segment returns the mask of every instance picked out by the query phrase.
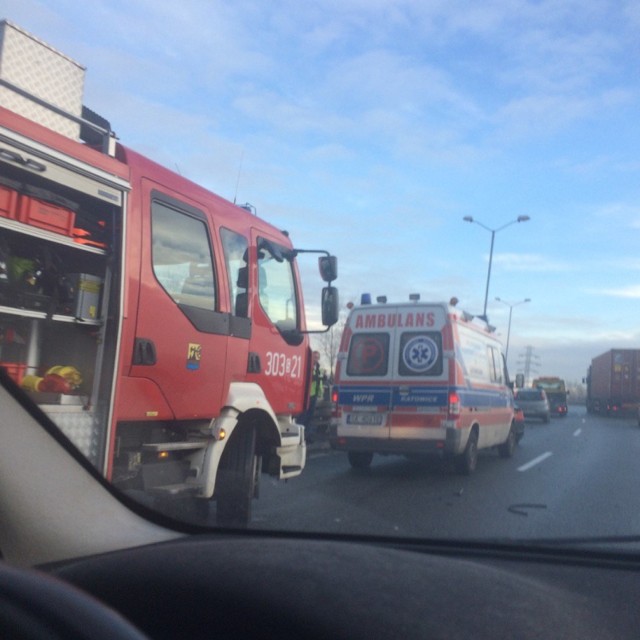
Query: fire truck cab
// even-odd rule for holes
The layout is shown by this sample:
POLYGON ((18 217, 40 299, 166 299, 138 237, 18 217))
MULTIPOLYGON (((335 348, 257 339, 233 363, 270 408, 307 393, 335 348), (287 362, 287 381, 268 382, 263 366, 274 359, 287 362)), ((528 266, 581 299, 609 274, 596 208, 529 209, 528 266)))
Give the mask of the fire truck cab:
POLYGON ((496 446, 503 457, 511 457, 520 434, 518 424, 514 423, 514 402, 501 345, 485 323, 447 303, 413 303, 395 304, 363 304, 352 309, 346 323, 340 347, 333 395, 336 405, 334 449, 346 451, 352 467, 361 468, 370 466, 374 454, 438 454, 452 458, 461 474, 470 474, 476 467, 478 450, 496 446))

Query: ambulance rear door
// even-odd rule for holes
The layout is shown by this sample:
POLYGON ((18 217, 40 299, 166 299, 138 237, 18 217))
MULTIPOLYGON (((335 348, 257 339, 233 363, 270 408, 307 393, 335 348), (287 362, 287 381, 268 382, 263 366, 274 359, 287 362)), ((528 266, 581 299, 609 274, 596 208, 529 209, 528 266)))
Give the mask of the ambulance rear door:
POLYGON ((342 412, 338 435, 346 437, 356 437, 380 439, 389 439, 389 418, 392 390, 392 337, 386 321, 390 309, 376 306, 367 306, 353 311, 348 322, 348 327, 351 333, 346 361, 342 363, 338 402, 342 412))
POLYGON ((395 355, 391 368, 394 381, 390 397, 389 424, 390 439, 406 440, 437 439, 444 435, 438 433, 447 410, 449 387, 449 373, 446 352, 451 350, 451 332, 447 330, 447 311, 444 305, 414 305, 399 306, 394 319, 389 319, 394 325, 391 350, 395 355))

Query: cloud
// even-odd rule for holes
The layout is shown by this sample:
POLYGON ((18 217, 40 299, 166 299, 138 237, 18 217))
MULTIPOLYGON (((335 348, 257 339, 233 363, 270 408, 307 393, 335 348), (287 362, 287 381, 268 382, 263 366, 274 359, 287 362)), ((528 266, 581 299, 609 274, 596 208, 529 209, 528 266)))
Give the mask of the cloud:
POLYGON ((594 289, 590 291, 592 293, 611 297, 633 299, 640 299, 640 285, 627 285, 629 286, 609 289, 594 289))
POLYGON ((621 202, 608 202, 595 207, 592 214, 597 217, 606 219, 609 224, 613 219, 625 221, 633 221, 631 226, 636 226, 638 217, 640 219, 640 205, 635 203, 621 202))
POLYGON ((326 106, 316 101, 311 97, 298 98, 284 95, 275 89, 264 89, 257 87, 248 87, 232 101, 232 106, 248 118, 263 126, 269 125, 282 132, 310 134, 319 133, 330 135, 350 130, 352 124, 349 118, 330 110, 326 110, 326 106))
POLYGON ((607 261, 609 262, 604 265, 608 264, 612 268, 616 270, 631 271, 640 271, 640 257, 629 256, 627 257, 620 258, 607 261))
POLYGON ((573 271, 579 269, 578 265, 573 264, 560 260, 539 254, 509 253, 499 253, 494 255, 492 264, 506 271, 520 271, 529 273, 534 272, 551 272, 553 273, 573 271))
POLYGON ((602 118, 603 111, 614 108, 619 105, 636 102, 634 94, 630 91, 615 90, 610 92, 596 93, 542 93, 534 92, 524 96, 511 98, 498 109, 495 116, 496 132, 499 139, 511 143, 515 140, 532 139, 540 136, 549 137, 572 126, 577 122, 595 117, 602 118))

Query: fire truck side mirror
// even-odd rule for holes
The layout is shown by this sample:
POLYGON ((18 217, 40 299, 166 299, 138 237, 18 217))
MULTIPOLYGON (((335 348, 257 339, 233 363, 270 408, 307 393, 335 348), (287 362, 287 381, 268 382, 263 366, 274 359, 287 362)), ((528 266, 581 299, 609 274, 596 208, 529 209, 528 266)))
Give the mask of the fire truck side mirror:
POLYGON ((322 313, 322 324, 328 327, 333 326, 338 321, 339 309, 339 297, 337 288, 329 286, 322 289, 321 307, 322 313))
POLYGON ((338 278, 337 267, 337 256, 321 256, 318 260, 320 274, 323 281, 330 283, 338 278))
POLYGON ((275 243, 268 240, 264 238, 260 238, 258 242, 258 251, 265 250, 278 262, 282 262, 286 259, 290 259, 292 257, 284 254, 287 252, 281 247, 275 243))
POLYGON ((244 289, 248 289, 248 269, 246 266, 238 269, 237 282, 237 287, 244 289))

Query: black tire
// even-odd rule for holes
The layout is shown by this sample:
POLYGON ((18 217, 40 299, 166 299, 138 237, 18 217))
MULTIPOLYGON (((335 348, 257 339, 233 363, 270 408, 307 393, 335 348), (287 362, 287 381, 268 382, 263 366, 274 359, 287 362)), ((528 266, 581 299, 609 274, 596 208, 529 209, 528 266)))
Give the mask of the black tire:
POLYGON ((503 458, 509 458, 513 456, 517 442, 517 438, 512 424, 509 433, 505 442, 498 446, 499 455, 503 458))
POLYGON ((478 436, 477 431, 472 430, 469 436, 464 452, 456 458, 456 470, 462 475, 471 475, 475 470, 477 466, 478 448, 478 436))
POLYGON ((369 468, 372 462, 373 457, 373 453, 370 452, 350 451, 348 453, 348 457, 350 465, 355 469, 365 469, 369 468))
POLYGON ((257 492, 257 485, 259 478, 258 459, 256 453, 256 430, 254 425, 239 425, 234 432, 230 441, 222 456, 216 484, 216 525, 224 527, 246 528, 250 522, 252 501, 257 492))

